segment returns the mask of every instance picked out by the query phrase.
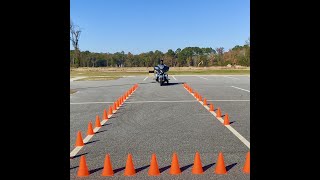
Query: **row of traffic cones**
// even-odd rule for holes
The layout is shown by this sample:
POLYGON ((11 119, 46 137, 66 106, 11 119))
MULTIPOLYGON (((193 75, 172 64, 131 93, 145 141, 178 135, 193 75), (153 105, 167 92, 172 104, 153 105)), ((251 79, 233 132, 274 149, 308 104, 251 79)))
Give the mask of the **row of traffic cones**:
MULTIPOLYGON (((151 157, 150 166, 148 171, 148 175, 151 176, 159 176, 160 174, 159 166, 158 165, 157 158, 155 153, 153 153, 151 157)), ((219 153, 214 173, 217 174, 227 174, 226 166, 225 166, 223 154, 221 152, 219 153)), ((102 176, 113 176, 114 174, 111 161, 110 156, 108 153, 105 158, 104 165, 101 175, 102 176)), ((137 173, 134 167, 133 159, 131 154, 128 154, 124 174, 124 176, 133 176, 137 173)), ((173 153, 171 167, 170 166, 169 174, 173 175, 177 175, 181 174, 181 171, 178 159, 178 155, 175 153, 173 153)), ((192 170, 192 174, 203 174, 203 168, 199 152, 196 152, 194 159, 194 162, 192 170)), ((87 176, 90 174, 86 163, 86 160, 84 155, 83 154, 80 158, 80 162, 78 171, 77 175, 80 177, 87 176)), ((244 172, 242 173, 250 174, 250 152, 248 152, 246 156, 246 158, 242 171, 244 172)))
MULTIPOLYGON (((201 102, 201 100, 203 103, 203 105, 206 106, 208 105, 207 102, 206 98, 203 98, 203 102, 202 100, 202 97, 199 93, 193 90, 192 89, 188 84, 184 83, 183 85, 186 90, 190 93, 193 93, 194 96, 197 100, 201 102)), ((230 125, 229 117, 227 113, 226 112, 224 119, 224 125, 230 125)), ((217 110, 216 116, 217 118, 221 118, 222 116, 220 107, 218 107, 217 110)), ((209 107, 209 111, 212 112, 214 112, 214 107, 213 103, 210 103, 209 107)))
MULTIPOLYGON (((105 108, 103 112, 102 120, 108 121, 108 120, 116 110, 120 108, 120 107, 128 98, 138 87, 138 84, 135 84, 119 98, 118 98, 116 102, 114 102, 112 106, 109 106, 108 112, 105 108)), ((80 146, 84 146, 83 137, 82 139, 81 131, 78 131, 77 134, 76 142, 75 146, 77 147, 80 146)), ((88 126, 87 135, 93 135, 95 134, 93 130, 92 123, 93 122, 89 121, 88 126)), ((101 122, 99 115, 96 116, 95 127, 102 127, 101 122)))

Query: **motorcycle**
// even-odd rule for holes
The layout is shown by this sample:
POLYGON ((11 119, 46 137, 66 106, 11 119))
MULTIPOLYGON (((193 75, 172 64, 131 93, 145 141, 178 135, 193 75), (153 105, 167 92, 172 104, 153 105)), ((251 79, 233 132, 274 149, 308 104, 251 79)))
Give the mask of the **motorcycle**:
POLYGON ((168 85, 169 84, 169 80, 167 72, 169 71, 169 67, 164 65, 160 65, 162 64, 159 65, 154 67, 154 71, 149 71, 149 73, 151 72, 155 73, 155 79, 158 83, 159 81, 159 83, 161 87, 164 83, 165 81, 168 85))

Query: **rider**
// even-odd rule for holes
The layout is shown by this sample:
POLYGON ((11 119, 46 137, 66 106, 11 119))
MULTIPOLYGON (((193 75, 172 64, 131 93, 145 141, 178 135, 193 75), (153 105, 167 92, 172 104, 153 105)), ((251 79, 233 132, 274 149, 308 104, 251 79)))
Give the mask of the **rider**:
POLYGON ((160 65, 164 65, 163 60, 162 58, 160 61, 160 65))
MULTIPOLYGON (((160 64, 157 65, 158 68, 160 65, 167 67, 168 66, 163 63, 163 59, 160 59, 160 64)), ((158 73, 156 73, 156 81, 158 81, 158 73)))

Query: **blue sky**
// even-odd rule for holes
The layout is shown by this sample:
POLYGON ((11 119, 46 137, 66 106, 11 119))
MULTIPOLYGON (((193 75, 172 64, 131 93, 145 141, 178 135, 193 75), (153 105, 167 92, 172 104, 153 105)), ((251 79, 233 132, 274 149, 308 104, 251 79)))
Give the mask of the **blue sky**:
MULTIPOLYGON (((92 52, 105 52, 113 53, 123 51, 126 53, 130 52, 134 54, 138 54, 144 52, 159 50, 165 53, 169 49, 174 49, 188 47, 188 46, 209 47, 215 48, 220 47, 224 47, 226 51, 236 45, 243 45, 250 36, 250 0, 70 0, 70 15, 73 22, 80 27, 82 31, 79 42, 80 51, 88 50, 92 52)), ((74 49, 73 48, 70 41, 70 49, 74 49)))

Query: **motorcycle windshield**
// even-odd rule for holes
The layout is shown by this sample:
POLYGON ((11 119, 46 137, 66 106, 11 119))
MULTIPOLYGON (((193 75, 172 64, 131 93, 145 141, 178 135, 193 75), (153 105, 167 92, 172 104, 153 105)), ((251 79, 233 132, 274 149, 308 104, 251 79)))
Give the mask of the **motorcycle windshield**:
POLYGON ((164 72, 167 72, 169 69, 169 67, 164 65, 158 65, 159 69, 160 69, 164 72))

